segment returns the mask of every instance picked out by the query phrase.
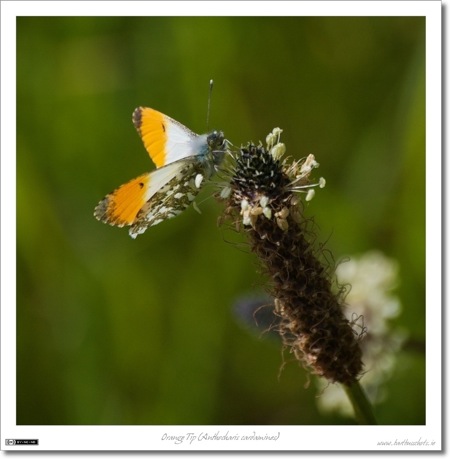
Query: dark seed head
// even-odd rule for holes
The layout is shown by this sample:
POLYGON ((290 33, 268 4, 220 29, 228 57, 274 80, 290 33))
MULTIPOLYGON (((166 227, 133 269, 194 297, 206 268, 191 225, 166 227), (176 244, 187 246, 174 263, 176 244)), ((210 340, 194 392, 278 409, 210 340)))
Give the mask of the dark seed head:
POLYGON ((342 295, 333 291, 333 269, 324 265, 320 259, 321 250, 309 242, 316 239, 303 213, 296 191, 303 191, 310 186, 309 177, 311 170, 318 166, 311 154, 304 162, 288 164, 271 153, 272 144, 266 148, 250 143, 235 155, 235 165, 230 183, 231 193, 228 199, 228 209, 241 217, 253 251, 257 255, 270 282, 269 291, 275 302, 275 312, 279 319, 278 330, 285 344, 313 373, 324 377, 333 382, 350 384, 357 379, 362 370, 361 352, 356 334, 342 312, 342 295))

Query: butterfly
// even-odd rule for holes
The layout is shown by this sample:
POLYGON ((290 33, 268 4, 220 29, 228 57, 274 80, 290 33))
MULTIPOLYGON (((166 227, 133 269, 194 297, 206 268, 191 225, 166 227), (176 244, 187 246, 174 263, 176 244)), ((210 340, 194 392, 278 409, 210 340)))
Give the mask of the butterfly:
POLYGON ((142 175, 122 185, 99 202, 93 214, 99 221, 121 227, 130 225, 129 234, 134 239, 149 227, 178 215, 191 205, 203 185, 216 171, 223 160, 227 146, 227 142, 222 131, 215 131, 201 135, 196 134, 177 121, 151 108, 139 107, 133 112, 132 121, 143 141, 145 147, 156 167, 154 171, 142 175))

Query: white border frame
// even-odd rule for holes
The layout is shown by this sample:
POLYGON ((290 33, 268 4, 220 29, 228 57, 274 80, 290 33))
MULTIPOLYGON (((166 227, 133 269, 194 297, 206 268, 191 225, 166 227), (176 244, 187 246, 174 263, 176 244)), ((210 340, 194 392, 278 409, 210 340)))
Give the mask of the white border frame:
POLYGON ((346 450, 373 451, 438 450, 442 449, 441 382, 441 275, 439 271, 441 255, 441 3, 436 1, 324 1, 208 2, 201 1, 153 2, 118 1, 110 2, 63 2, 21 1, 15 2, 2 2, 1 10, 1 133, 1 273, 2 277, 1 300, 1 449, 17 451, 70 450, 117 450, 202 451, 221 450, 248 451, 252 450, 331 451, 346 450), (426 426, 16 426, 15 303, 16 270, 15 237, 15 159, 16 81, 16 60, 15 49, 17 16, 59 16, 80 15, 137 16, 154 15, 169 16, 176 10, 178 16, 256 15, 263 16, 426 16, 426 149, 427 153, 426 176, 427 181, 426 218, 427 269, 426 286, 427 315, 426 378, 426 426), (199 441, 200 435, 205 432, 212 436, 217 432, 221 435, 281 435, 277 441, 207 440, 199 441), (422 440, 434 441, 434 445, 423 446, 403 445, 393 447, 377 445, 378 441, 393 441, 397 439, 422 440), (39 446, 4 446, 7 438, 39 439, 39 446), (180 444, 162 439, 164 435, 186 436, 189 432, 197 436, 191 443, 186 438, 180 444))

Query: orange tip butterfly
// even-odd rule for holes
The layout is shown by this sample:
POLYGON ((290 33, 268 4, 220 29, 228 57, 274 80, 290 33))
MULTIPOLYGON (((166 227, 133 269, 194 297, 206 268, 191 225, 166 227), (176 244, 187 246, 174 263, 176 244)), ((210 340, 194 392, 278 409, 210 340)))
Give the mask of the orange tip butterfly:
POLYGON ((104 198, 95 208, 94 215, 99 221, 121 227, 130 225, 129 234, 134 239, 149 227, 176 216, 185 210, 192 203, 199 192, 203 183, 213 175, 223 160, 227 145, 222 131, 214 131, 208 134, 198 135, 177 121, 151 108, 138 107, 133 113, 132 120, 143 141, 145 147, 157 169, 152 172, 144 174, 121 186, 104 198))

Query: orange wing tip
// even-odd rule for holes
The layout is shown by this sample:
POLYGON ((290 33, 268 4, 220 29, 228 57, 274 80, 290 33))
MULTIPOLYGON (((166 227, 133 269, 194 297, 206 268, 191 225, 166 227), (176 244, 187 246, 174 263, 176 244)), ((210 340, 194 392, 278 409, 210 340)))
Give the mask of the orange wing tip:
POLYGON ((96 207, 94 211, 94 215, 98 220, 108 224, 121 227, 132 225, 135 221, 138 213, 146 203, 146 195, 149 184, 149 178, 150 174, 144 174, 123 185, 105 197, 96 207))
POLYGON ((144 107, 138 107, 133 111, 132 120, 134 125, 144 144, 144 146, 153 161, 158 168, 166 164, 166 148, 167 140, 166 123, 168 122, 168 118, 164 115, 156 110, 144 107))
POLYGON ((149 108, 140 106, 136 108, 133 112, 132 117, 132 121, 139 134, 142 135, 142 129, 146 130, 148 126, 153 128, 156 126, 160 129, 165 130, 164 123, 164 115, 156 110, 149 108))
POLYGON ((111 195, 107 195, 103 200, 99 202, 94 211, 94 217, 98 220, 104 223, 120 227, 122 227, 128 224, 132 224, 121 220, 114 214, 114 202, 111 198, 111 195))

